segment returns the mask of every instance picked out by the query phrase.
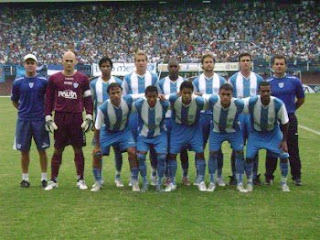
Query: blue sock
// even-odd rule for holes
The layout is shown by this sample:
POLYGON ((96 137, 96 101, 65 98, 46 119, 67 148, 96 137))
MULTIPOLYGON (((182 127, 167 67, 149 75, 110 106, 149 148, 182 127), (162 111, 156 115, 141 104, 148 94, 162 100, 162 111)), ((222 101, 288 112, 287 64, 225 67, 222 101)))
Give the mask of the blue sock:
POLYGON ((222 152, 221 151, 218 153, 217 164, 217 172, 218 178, 222 177, 222 173, 223 163, 224 161, 222 152))
POLYGON ((92 169, 94 177, 96 182, 100 182, 101 180, 101 169, 97 168, 93 168, 93 171, 92 169))
POLYGON ((198 176, 200 182, 204 181, 205 172, 206 164, 204 159, 196 159, 196 165, 198 176))
POLYGON ((116 178, 120 178, 120 174, 122 169, 122 155, 119 149, 115 149, 115 162, 116 174, 116 178))
POLYGON ((139 169, 141 176, 145 182, 147 174, 146 159, 146 155, 138 153, 137 156, 139 163, 139 169))
POLYGON ((258 161, 258 156, 257 154, 253 160, 253 178, 255 179, 257 177, 258 171, 259 162, 258 161))
POLYGON ((164 174, 165 168, 166 154, 158 154, 157 157, 157 164, 158 180, 158 185, 161 185, 162 183, 162 179, 164 174))
POLYGON ((243 181, 242 176, 244 172, 245 165, 243 157, 243 154, 236 153, 235 156, 235 160, 236 174, 237 184, 241 184, 243 181))
POLYGON ((288 161, 285 162, 284 163, 282 159, 280 162, 280 167, 282 178, 287 178, 288 172, 288 161))
POLYGON ((246 161, 245 164, 245 169, 247 177, 247 179, 248 183, 252 184, 253 180, 252 169, 253 171, 253 162, 251 161, 246 161))
POLYGON ((215 153, 213 157, 210 153, 210 155, 208 163, 208 167, 210 178, 210 182, 214 182, 214 177, 217 167, 217 161, 218 161, 217 159, 218 155, 216 154, 215 153))
POLYGON ((138 179, 139 168, 138 170, 138 168, 132 168, 131 171, 131 179, 135 181, 139 180, 138 179))
POLYGON ((169 160, 169 176, 172 183, 175 184, 175 180, 177 169, 177 161, 175 160, 169 160))

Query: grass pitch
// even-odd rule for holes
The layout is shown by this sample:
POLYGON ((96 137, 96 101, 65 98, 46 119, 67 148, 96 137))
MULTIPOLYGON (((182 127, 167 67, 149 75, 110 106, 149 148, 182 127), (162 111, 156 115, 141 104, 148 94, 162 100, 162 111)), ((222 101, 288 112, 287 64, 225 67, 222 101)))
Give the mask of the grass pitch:
MULTIPOLYGON (((59 176, 59 188, 47 193, 40 186, 40 167, 37 153, 33 142, 31 154, 30 175, 31 186, 28 190, 20 188, 19 184, 21 180, 20 154, 12 149, 15 128, 16 112, 8 98, 0 98, 0 153, 0 239, 320 239, 320 166, 319 135, 300 128, 299 133, 304 187, 295 187, 289 178, 290 193, 281 192, 279 184, 280 176, 279 169, 273 186, 257 186, 251 194, 239 194, 234 187, 217 188, 214 193, 199 192, 196 187, 181 187, 180 182, 181 167, 178 168, 178 189, 171 193, 156 193, 152 186, 147 194, 133 193, 127 185, 129 178, 128 164, 125 156, 122 178, 127 186, 118 190, 113 183, 114 176, 113 155, 104 160, 104 173, 105 185, 101 192, 80 191, 76 186, 76 175, 71 147, 66 148, 59 176)), ((320 94, 308 94, 305 103, 298 111, 298 118, 301 125, 320 131, 320 123, 318 119, 320 102, 320 94)), ((84 150, 86 161, 85 175, 88 187, 94 182, 91 170, 91 146, 86 146, 84 150)), ((224 175, 226 180, 230 172, 230 151, 227 143, 223 148, 225 155, 224 175)), ((190 180, 194 179, 194 167, 193 154, 190 154, 190 180)), ((264 174, 264 150, 260 157, 260 173, 264 174)), ((52 157, 52 146, 48 151, 48 158, 52 157)), ((91 132, 86 139, 90 142, 92 137, 91 132)))

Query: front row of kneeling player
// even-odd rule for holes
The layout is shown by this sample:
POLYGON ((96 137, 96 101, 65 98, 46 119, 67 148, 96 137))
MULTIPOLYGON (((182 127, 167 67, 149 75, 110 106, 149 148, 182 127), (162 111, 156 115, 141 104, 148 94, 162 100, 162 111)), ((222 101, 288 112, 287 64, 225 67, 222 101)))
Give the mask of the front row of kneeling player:
POLYGON ((145 98, 141 98, 135 101, 130 95, 123 97, 121 85, 114 83, 110 84, 108 88, 109 100, 105 101, 99 108, 95 124, 95 140, 93 168, 95 183, 90 191, 99 191, 102 185, 101 172, 102 155, 108 155, 110 146, 116 146, 122 151, 127 151, 130 164, 132 191, 140 191, 138 176, 139 171, 142 178, 142 193, 148 190, 146 155, 151 147, 155 150, 157 158, 157 169, 158 181, 156 187, 157 191, 164 191, 169 192, 175 190, 177 185, 175 179, 177 168, 176 155, 186 148, 194 151, 198 186, 198 190, 213 192, 215 188, 215 177, 218 155, 223 141, 228 141, 235 152, 236 158, 236 170, 237 190, 244 193, 252 191, 253 187, 252 170, 253 166, 252 161, 260 149, 267 149, 281 159, 280 167, 282 176, 281 181, 282 191, 290 191, 286 181, 288 173, 288 158, 286 140, 288 125, 288 119, 285 107, 282 101, 271 96, 270 86, 268 82, 263 82, 259 87, 259 96, 241 100, 232 97, 233 90, 231 84, 225 84, 220 87, 219 95, 213 95, 202 97, 193 95, 193 86, 192 82, 184 81, 180 87, 180 93, 167 96, 159 96, 157 86, 148 86, 145 91, 145 98), (212 110, 212 123, 209 140, 210 155, 208 165, 210 182, 207 188, 204 180, 206 167, 204 156, 204 146, 200 122, 200 112, 205 109, 212 110), (239 122, 249 117, 252 127, 247 143, 246 160, 244 160, 243 148, 244 144, 239 122), (139 125, 139 133, 136 140, 128 128, 129 114, 135 112, 139 125), (166 130, 164 119, 166 112, 170 107, 172 111, 172 117, 170 123, 170 131, 166 130), (167 159, 168 176, 170 180, 165 189, 161 188, 167 159), (247 183, 245 189, 243 181, 244 172, 247 176, 247 183), (279 122, 282 126, 280 131, 279 122))

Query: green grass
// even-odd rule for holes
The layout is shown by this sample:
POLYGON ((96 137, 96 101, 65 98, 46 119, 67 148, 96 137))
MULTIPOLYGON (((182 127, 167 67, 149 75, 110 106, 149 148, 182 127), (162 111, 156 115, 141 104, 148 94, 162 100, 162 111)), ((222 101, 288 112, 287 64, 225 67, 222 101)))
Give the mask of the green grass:
MULTIPOLYGON (((79 190, 75 187, 76 181, 72 150, 69 146, 65 151, 59 178, 59 188, 49 192, 44 192, 40 186, 40 168, 37 154, 34 144, 31 151, 30 178, 32 186, 28 189, 20 189, 19 184, 21 177, 19 152, 12 150, 16 113, 8 98, 0 98, 0 134, 0 239, 320 239, 320 187, 319 162, 320 158, 319 141, 319 136, 300 128, 300 144, 303 169, 303 180, 304 186, 295 188, 289 180, 290 193, 282 193, 279 186, 279 171, 274 186, 260 186, 255 188, 254 192, 246 195, 236 192, 234 187, 219 188, 213 193, 201 193, 194 187, 183 187, 179 185, 177 191, 171 193, 157 194, 151 186, 150 191, 144 194, 131 192, 131 188, 117 189, 113 183, 114 169, 112 157, 105 159, 104 171, 105 185, 104 189, 97 193, 79 190)), ((317 117, 319 113, 320 95, 307 95, 306 104, 299 109, 299 120, 301 124, 320 132, 320 125, 317 117)), ((88 186, 93 184, 90 153, 92 148, 88 146, 84 148, 86 159, 86 166, 85 173, 88 186)), ((230 152, 227 144, 224 145, 225 158, 224 177, 230 175, 230 152)), ((123 180, 128 184, 128 163, 124 162, 123 180)), ((264 173, 264 150, 261 154, 259 171, 264 173)), ((194 162, 190 161, 190 178, 194 178, 194 162)), ((52 147, 47 156, 52 157, 52 147)), ((92 134, 87 137, 91 140, 92 134)))

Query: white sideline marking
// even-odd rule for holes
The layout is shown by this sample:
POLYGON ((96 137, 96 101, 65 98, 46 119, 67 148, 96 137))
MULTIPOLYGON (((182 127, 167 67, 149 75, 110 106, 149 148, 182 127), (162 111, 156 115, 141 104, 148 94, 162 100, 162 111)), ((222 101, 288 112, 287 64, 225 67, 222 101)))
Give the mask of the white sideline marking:
POLYGON ((299 125, 299 127, 303 129, 313 133, 317 135, 320 135, 320 132, 314 130, 302 125, 299 125))

